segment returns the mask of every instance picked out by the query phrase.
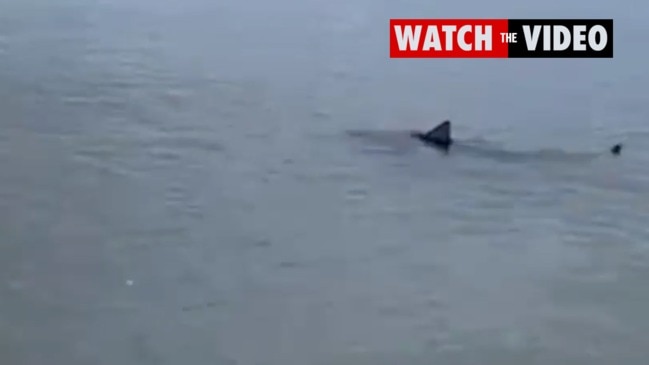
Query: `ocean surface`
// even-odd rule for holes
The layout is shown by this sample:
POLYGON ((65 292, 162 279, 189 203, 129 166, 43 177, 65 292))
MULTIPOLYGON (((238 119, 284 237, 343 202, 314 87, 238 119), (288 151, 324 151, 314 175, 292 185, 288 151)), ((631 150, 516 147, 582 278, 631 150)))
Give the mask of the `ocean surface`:
POLYGON ((0 11, 0 365, 222 364, 234 365, 647 364, 649 354, 649 90, 647 1, 551 1, 305 0, 141 0, 1 0, 0 11), (525 59, 389 60, 388 21, 397 17, 614 18, 614 59, 525 59), (447 118, 453 122, 454 136, 461 141, 479 141, 483 152, 441 154, 406 137, 409 130, 428 130, 447 118), (606 152, 618 141, 626 146, 619 157, 606 152))

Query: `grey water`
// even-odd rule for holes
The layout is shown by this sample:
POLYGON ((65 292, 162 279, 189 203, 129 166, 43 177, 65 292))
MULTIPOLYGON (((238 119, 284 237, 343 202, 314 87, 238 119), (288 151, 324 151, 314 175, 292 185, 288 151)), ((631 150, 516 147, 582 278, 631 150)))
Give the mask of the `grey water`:
POLYGON ((649 354, 649 128, 646 2, 465 0, 444 3, 424 0, 239 1, 1 0, 0 11, 0 365, 148 364, 335 365, 344 364, 646 364, 649 354), (614 59, 389 60, 388 20, 396 18, 614 18, 614 59), (484 141, 489 153, 438 153, 402 135, 401 131, 430 129, 445 118, 453 121, 455 138, 484 141), (618 141, 626 145, 620 157, 604 153, 618 141))

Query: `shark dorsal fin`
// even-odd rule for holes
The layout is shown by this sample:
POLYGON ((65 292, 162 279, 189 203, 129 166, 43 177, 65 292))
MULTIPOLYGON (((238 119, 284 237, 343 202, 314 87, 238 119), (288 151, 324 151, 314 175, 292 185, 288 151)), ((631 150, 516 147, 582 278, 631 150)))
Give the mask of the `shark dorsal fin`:
POLYGON ((446 120, 431 130, 426 133, 424 137, 427 140, 438 143, 449 143, 451 140, 451 125, 450 121, 446 120))

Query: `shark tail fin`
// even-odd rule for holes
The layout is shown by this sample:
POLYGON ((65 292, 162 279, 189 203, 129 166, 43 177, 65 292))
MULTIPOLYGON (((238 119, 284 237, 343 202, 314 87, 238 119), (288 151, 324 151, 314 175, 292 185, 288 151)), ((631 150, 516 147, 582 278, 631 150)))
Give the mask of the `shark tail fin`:
POLYGON ((450 121, 446 120, 438 125, 434 128, 425 134, 424 138, 428 140, 443 143, 449 143, 451 140, 451 125, 450 121))

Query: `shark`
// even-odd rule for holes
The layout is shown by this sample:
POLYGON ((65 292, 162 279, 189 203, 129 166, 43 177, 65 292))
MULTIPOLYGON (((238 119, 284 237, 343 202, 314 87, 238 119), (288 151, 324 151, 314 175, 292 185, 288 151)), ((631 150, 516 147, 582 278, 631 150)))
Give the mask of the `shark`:
MULTIPOLYGON (((449 153, 453 145, 458 145, 452 136, 452 126, 450 120, 445 120, 433 128, 425 132, 415 131, 411 132, 410 136, 419 140, 428 146, 434 147, 447 153, 449 153)), ((609 152, 613 155, 618 156, 621 154, 623 147, 623 143, 618 143, 609 148, 609 152)), ((462 145, 466 150, 467 145, 462 145)))

